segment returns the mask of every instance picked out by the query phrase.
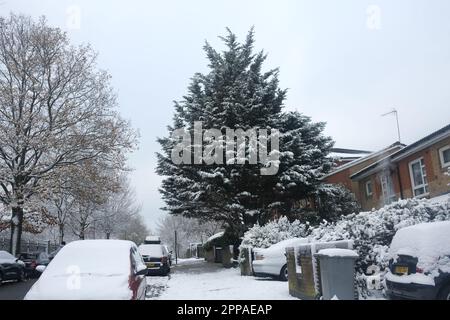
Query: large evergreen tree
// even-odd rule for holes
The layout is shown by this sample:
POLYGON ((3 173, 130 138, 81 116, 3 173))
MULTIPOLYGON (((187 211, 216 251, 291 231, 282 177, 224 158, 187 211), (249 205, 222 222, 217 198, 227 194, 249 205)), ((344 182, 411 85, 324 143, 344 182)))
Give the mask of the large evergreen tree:
MULTIPOLYGON (((224 221, 232 232, 239 235, 255 222, 266 223, 275 213, 289 216, 303 199, 305 203, 314 193, 320 183, 320 178, 331 168, 332 162, 327 156, 333 144, 332 139, 323 135, 324 123, 313 123, 310 118, 296 112, 282 112, 286 91, 279 88, 278 73, 277 68, 263 73, 262 67, 266 57, 264 52, 253 53, 254 38, 252 29, 248 34, 244 43, 239 43, 233 33, 228 29, 228 34, 221 38, 226 46, 226 51, 218 52, 207 43, 204 48, 209 62, 209 74, 195 74, 183 100, 175 103, 174 123, 169 128, 169 136, 158 140, 162 147, 163 152, 158 154, 157 174, 165 176, 160 190, 166 203, 165 209, 170 213, 207 220, 224 221), (175 164, 171 159, 172 149, 179 141, 170 135, 175 129, 183 128, 192 135, 194 131, 194 121, 202 121, 204 128, 218 128, 225 135, 225 128, 248 130, 254 128, 279 130, 279 167, 276 175, 261 175, 260 170, 263 164, 252 164, 248 161, 244 164, 227 163, 219 164, 175 164)), ((187 147, 193 150, 198 142, 193 142, 187 147)), ((225 144, 224 140, 216 139, 216 143, 225 144)))

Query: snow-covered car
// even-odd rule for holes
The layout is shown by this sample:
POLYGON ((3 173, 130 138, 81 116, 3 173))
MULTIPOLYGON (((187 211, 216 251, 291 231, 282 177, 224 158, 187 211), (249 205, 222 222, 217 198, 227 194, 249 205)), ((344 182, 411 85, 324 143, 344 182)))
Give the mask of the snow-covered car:
POLYGON ((12 280, 23 281, 25 278, 25 263, 19 259, 15 258, 13 255, 6 251, 0 251, 0 286, 3 281, 8 280, 12 280))
MULTIPOLYGON (((31 288, 25 296, 25 300, 140 300, 145 298, 146 290, 146 267, 136 246, 132 241, 118 240, 82 240, 72 242, 63 247, 44 270, 40 278, 31 288)), ((42 271, 43 266, 38 270, 42 271)))
POLYGON ((259 248, 253 249, 254 255, 254 259, 252 262, 253 271, 255 276, 262 277, 275 277, 283 281, 287 281, 287 265, 285 253, 286 248, 298 246, 298 245, 308 243, 308 238, 292 238, 277 243, 267 248, 263 249, 259 248))
POLYGON ((143 244, 139 246, 139 251, 142 256, 145 263, 147 267, 148 273, 149 275, 156 274, 165 276, 170 272, 169 253, 167 250, 165 245, 157 244, 143 244))
POLYGON ((392 241, 389 251, 389 269, 385 277, 388 295, 393 298, 422 299, 437 299, 450 300, 450 221, 440 222, 424 223, 400 229, 395 235, 392 241))

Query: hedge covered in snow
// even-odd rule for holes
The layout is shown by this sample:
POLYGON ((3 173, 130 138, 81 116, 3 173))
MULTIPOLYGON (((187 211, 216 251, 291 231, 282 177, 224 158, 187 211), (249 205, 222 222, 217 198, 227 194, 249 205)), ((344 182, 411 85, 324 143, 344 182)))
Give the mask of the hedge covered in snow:
POLYGON ((377 210, 344 216, 332 223, 324 221, 319 226, 313 226, 295 221, 290 223, 285 217, 262 226, 256 225, 245 233, 242 243, 243 246, 262 247, 267 247, 282 240, 293 237, 308 237, 313 241, 321 242, 350 239, 354 241, 354 247, 360 257, 357 264, 359 274, 365 273, 367 267, 371 265, 378 265, 382 270, 389 264, 386 258, 388 249, 392 239, 398 229, 420 223, 427 222, 450 220, 450 197, 445 201, 439 201, 424 199, 412 199, 400 200, 377 210))

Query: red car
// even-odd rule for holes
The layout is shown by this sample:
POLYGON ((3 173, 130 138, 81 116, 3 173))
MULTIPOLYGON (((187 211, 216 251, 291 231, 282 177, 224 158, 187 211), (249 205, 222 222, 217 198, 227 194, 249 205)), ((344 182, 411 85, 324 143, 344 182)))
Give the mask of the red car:
POLYGON ((147 285, 145 277, 147 270, 146 266, 136 246, 133 242, 121 240, 82 240, 72 242, 63 247, 46 268, 42 266, 39 270, 44 272, 26 295, 24 299, 33 300, 55 300, 64 300, 68 299, 77 300, 140 300, 145 299, 147 285))

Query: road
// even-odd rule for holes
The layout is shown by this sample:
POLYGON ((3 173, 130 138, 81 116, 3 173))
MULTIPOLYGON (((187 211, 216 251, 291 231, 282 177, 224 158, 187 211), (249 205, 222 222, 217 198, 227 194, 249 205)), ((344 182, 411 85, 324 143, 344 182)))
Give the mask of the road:
POLYGON ((0 300, 22 300, 28 291, 31 287, 36 281, 38 279, 29 279, 29 280, 22 282, 14 282, 16 281, 5 282, 0 285, 0 300))

